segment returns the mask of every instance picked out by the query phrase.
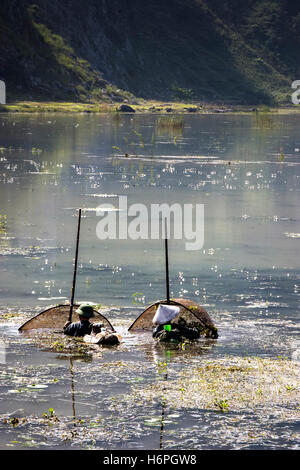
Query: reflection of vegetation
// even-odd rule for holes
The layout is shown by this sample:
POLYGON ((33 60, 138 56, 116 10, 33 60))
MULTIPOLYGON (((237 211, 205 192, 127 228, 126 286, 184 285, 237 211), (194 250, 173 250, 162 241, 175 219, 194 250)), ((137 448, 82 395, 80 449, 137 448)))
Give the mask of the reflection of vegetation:
POLYGON ((255 111, 255 124, 258 128, 263 129, 269 129, 274 127, 275 123, 274 119, 270 110, 267 106, 264 106, 260 109, 255 111))
POLYGON ((2 238, 0 247, 2 252, 7 250, 8 249, 7 232, 7 215, 5 214, 0 214, 0 237, 2 238))
POLYGON ((134 131, 135 135, 138 137, 139 141, 139 145, 143 148, 145 148, 144 140, 143 139, 143 135, 137 131, 135 129, 134 131))
POLYGON ((281 146, 280 151, 279 157, 278 157, 280 162, 282 163, 284 161, 285 157, 284 152, 283 154, 283 149, 281 146))
POLYGON ((7 215, 5 214, 0 214, 0 235, 6 236, 7 226, 7 215))
MULTIPOLYGON (((138 142, 133 141, 129 141, 129 139, 125 136, 123 136, 123 140, 124 144, 123 146, 112 146, 112 150, 117 150, 120 154, 126 156, 124 157, 129 157, 130 155, 134 155, 135 157, 139 157, 136 147, 140 148, 145 149, 146 144, 143 137, 142 133, 138 132, 137 130, 133 130, 134 135, 137 136, 138 142)), ((153 133, 149 144, 147 144, 150 148, 150 153, 153 157, 153 150, 155 143, 155 137, 154 133, 153 133)))
POLYGON ((156 129, 159 130, 175 130, 179 131, 178 130, 182 131, 184 127, 184 120, 183 116, 179 115, 173 115, 171 116, 161 116, 157 119, 156 124, 156 129))

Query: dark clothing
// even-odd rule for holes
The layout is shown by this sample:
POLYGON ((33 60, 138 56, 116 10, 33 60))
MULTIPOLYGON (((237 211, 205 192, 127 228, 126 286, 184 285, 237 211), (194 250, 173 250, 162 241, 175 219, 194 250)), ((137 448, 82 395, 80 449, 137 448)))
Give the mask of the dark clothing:
POLYGON ((164 325, 160 325, 154 328, 152 335, 153 337, 162 341, 171 341, 171 340, 180 342, 186 339, 193 340, 200 338, 200 333, 198 329, 193 327, 188 327, 184 325, 174 324, 170 324, 172 328, 171 331, 167 331, 164 329, 164 325))
POLYGON ((71 323, 70 325, 65 328, 64 329, 64 334, 77 337, 82 337, 87 334, 90 335, 92 330, 92 326, 94 326, 87 320, 82 320, 80 321, 71 323))

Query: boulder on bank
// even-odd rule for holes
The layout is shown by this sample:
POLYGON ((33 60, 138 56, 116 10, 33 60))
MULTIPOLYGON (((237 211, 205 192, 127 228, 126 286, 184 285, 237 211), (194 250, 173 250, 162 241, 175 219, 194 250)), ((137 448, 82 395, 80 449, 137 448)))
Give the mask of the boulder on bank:
POLYGON ((228 109, 217 108, 213 110, 215 113, 225 113, 231 111, 228 109))
POLYGON ((198 110, 198 108, 196 107, 185 107, 184 110, 186 112, 191 112, 189 113, 197 112, 198 110))
POLYGON ((118 112, 133 112, 134 114, 135 110, 130 106, 125 104, 123 104, 118 108, 118 112))

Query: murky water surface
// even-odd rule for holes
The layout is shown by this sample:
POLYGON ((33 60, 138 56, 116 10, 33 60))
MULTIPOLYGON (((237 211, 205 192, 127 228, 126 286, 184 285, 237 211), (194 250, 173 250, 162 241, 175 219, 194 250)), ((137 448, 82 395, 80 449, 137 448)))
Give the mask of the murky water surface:
MULTIPOLYGON (((222 396, 220 383, 211 391, 212 403, 173 399, 171 390, 185 371, 195 370, 194 382, 200 377, 197 367, 207 367, 212 363, 223 368, 233 360, 236 364, 248 357, 251 368, 253 359, 285 361, 286 370, 297 367, 300 356, 299 321, 300 245, 300 115, 280 116, 186 115, 183 129, 159 127, 156 116, 56 115, 0 115, 0 345, 0 434, 1 448, 191 449, 249 448, 299 448, 299 383, 289 375, 281 387, 291 392, 290 399, 273 403, 256 402, 255 393, 262 396, 264 390, 257 386, 250 404, 241 407, 227 387, 222 396), (163 244, 161 240, 98 240, 95 228, 100 219, 94 210, 101 204, 111 204, 118 210, 118 196, 128 196, 128 205, 141 202, 150 209, 151 203, 205 204, 205 243, 200 251, 186 251, 185 240, 171 240, 169 244, 171 296, 188 298, 204 305, 219 329, 219 340, 202 340, 196 345, 163 346, 155 344, 149 334, 136 335, 128 333, 127 328, 147 304, 165 297, 163 244), (76 226, 76 210, 79 206, 83 208, 76 300, 103 304, 103 311, 123 337, 122 345, 113 349, 88 348, 65 338, 19 334, 17 330, 23 321, 49 306, 66 302, 70 297, 76 226)), ((270 375, 261 377, 262 388, 269 381, 270 375)), ((194 381, 190 375, 186 388, 194 381)))

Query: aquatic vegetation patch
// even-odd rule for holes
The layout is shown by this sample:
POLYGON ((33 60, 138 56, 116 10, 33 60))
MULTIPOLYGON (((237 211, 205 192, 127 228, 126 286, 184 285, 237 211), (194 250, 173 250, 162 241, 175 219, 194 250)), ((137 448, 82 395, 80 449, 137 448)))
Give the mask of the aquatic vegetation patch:
MULTIPOLYGON (((0 431, 5 433, 8 447, 21 448, 25 447, 52 448, 64 446, 68 448, 103 449, 124 447, 144 448, 153 438, 165 448, 177 448, 179 440, 182 448, 206 448, 243 445, 250 445, 253 440, 260 443, 271 442, 274 438, 271 423, 286 422, 290 425, 299 417, 299 377, 299 371, 296 365, 285 359, 272 359, 228 357, 220 360, 204 360, 199 357, 199 362, 189 362, 187 357, 181 364, 167 361, 147 362, 121 360, 101 362, 93 361, 87 366, 79 362, 73 363, 76 415, 65 416, 56 411, 62 397, 66 402, 70 400, 64 391, 60 396, 59 385, 51 400, 44 403, 40 399, 46 391, 40 390, 39 400, 43 407, 37 414, 29 415, 28 411, 0 416, 0 431), (92 404, 89 415, 78 413, 77 409, 82 401, 92 404), (206 431, 204 437, 195 436, 195 428, 199 429, 200 424, 206 431), (85 401, 81 397, 81 391, 76 390, 84 386, 85 401), (243 400, 243 395, 248 396, 248 402, 243 400), (127 384, 127 394, 123 385, 127 384), (271 389, 272 397, 268 396, 271 389)), ((2 378, 7 385, 14 381, 25 389, 19 400, 28 401, 30 388, 17 380, 25 380, 33 392, 34 385, 54 383, 54 377, 63 374, 62 380, 69 385, 70 377, 66 378, 66 368, 62 360, 62 366, 54 370, 51 364, 29 366, 23 369, 7 368, 2 378)), ((293 437, 289 436, 286 440, 293 442, 293 437)))
POLYGON ((7 313, 1 314, 1 311, 0 313, 0 318, 3 319, 7 320, 10 319, 17 317, 19 317, 20 314, 18 313, 7 313))
POLYGON ((300 233, 293 233, 285 232, 284 235, 288 238, 296 238, 294 239, 300 238, 300 233))
POLYGON ((103 449, 112 448, 121 442, 135 441, 143 436, 147 437, 152 431, 142 427, 140 423, 133 420, 127 422, 125 417, 118 417, 113 413, 105 420, 100 414, 94 417, 82 418, 66 417, 58 418, 55 415, 48 417, 48 411, 46 417, 32 416, 26 419, 12 418, 18 423, 14 426, 9 418, 3 417, 0 421, 0 427, 4 426, 5 432, 12 436, 10 441, 6 446, 20 448, 25 447, 54 448, 58 445, 70 446, 79 448, 94 449, 92 448, 103 449))
MULTIPOLYGON (((33 339, 36 345, 40 348, 45 351, 55 352, 67 355, 72 355, 72 357, 85 356, 91 355, 93 350, 95 350, 95 346, 83 342, 82 338, 77 338, 69 337, 59 332, 52 332, 46 329, 45 331, 41 330, 33 331, 29 336, 33 339)), ((99 346, 97 351, 100 351, 99 346)))
MULTIPOLYGON (((135 396, 140 400, 167 400, 169 406, 180 408, 194 408, 227 411, 246 409, 255 409, 258 405, 270 409, 276 406, 284 408, 291 407, 295 413, 299 413, 299 398, 300 384, 299 365, 284 358, 276 359, 265 359, 254 357, 245 358, 237 357, 231 357, 212 361, 202 361, 200 366, 189 366, 176 373, 176 379, 169 373, 167 364, 164 364, 164 372, 169 375, 167 380, 160 380, 145 388, 139 388, 135 390, 135 396)), ((158 366, 162 371, 162 365, 158 366)))
MULTIPOLYGON (((51 250, 56 250, 59 248, 55 247, 46 247, 34 246, 14 247, 0 246, 0 255, 5 256, 22 256, 37 257, 46 254, 51 250)), ((34 258, 37 259, 39 258, 34 258)))
POLYGON ((184 127, 184 119, 182 115, 173 115, 171 116, 161 116, 157 119, 156 124, 156 126, 157 130, 164 129, 174 130, 174 129, 182 131, 184 127))
POLYGON ((6 235, 7 227, 7 215, 5 214, 0 214, 0 235, 6 235))
POLYGON ((275 125, 274 114, 270 109, 269 107, 265 106, 261 108, 256 110, 254 114, 256 127, 263 130, 273 128, 275 125))

